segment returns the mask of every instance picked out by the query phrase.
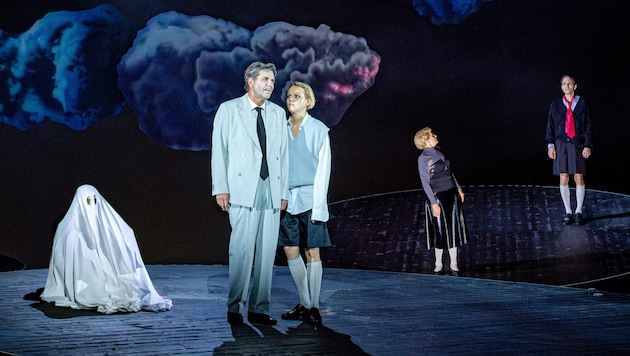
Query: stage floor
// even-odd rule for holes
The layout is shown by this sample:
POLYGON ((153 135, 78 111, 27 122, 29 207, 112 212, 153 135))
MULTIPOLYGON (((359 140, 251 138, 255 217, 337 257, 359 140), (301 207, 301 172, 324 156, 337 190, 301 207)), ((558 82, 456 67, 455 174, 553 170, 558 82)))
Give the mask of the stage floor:
MULTIPOLYGON (((630 352, 630 295, 606 292, 590 295, 583 289, 516 282, 422 274, 336 269, 326 270, 322 296, 323 327, 316 329, 296 321, 280 321, 275 327, 261 327, 248 324, 233 328, 226 322, 227 266, 153 265, 147 267, 157 288, 175 302, 172 311, 158 313, 147 312, 107 315, 54 307, 44 303, 22 299, 26 293, 42 286, 48 272, 44 269, 0 273, 0 292, 3 302, 0 309, 0 350, 17 355, 143 355, 204 354, 227 355, 453 355, 504 355, 509 353, 558 355, 619 354, 630 352)), ((271 311, 274 317, 293 307, 298 298, 287 268, 276 266, 271 311)))
MULTIPOLYGON (((275 327, 261 327, 248 324, 233 328, 226 322, 227 265, 149 265, 148 269, 156 288, 175 303, 170 312, 105 315, 56 307, 23 297, 45 285, 47 269, 30 269, 0 273, 0 351, 20 355, 81 355, 96 354, 119 355, 213 354, 220 355, 329 355, 336 354, 409 355, 449 355, 458 354, 503 355, 507 353, 565 355, 630 354, 630 294, 627 280, 630 269, 630 196, 587 190, 585 212, 586 224, 582 226, 561 226, 560 220, 563 213, 557 187, 467 187, 466 211, 472 238, 471 243, 460 249, 461 277, 432 275, 433 256, 423 243, 423 195, 416 190, 365 197, 331 204, 330 232, 335 245, 324 252, 325 268, 321 305, 324 326, 316 329, 298 322, 280 320, 275 327)), ((276 318, 296 304, 298 297, 287 269, 279 257, 273 283, 271 315, 276 318)))
MULTIPOLYGON (((561 224, 564 210, 558 187, 526 186, 475 186, 465 188, 466 196, 464 204, 471 242, 458 250, 459 266, 463 276, 479 278, 589 288, 593 287, 615 292, 630 293, 630 196, 587 189, 583 210, 586 224, 565 226, 561 224)), ((383 271, 423 273, 432 273, 434 266, 434 252, 426 249, 424 229, 424 194, 420 189, 364 197, 331 204, 329 227, 334 246, 323 254, 326 266, 331 267, 383 271)), ((576 196, 572 188, 571 192, 573 200, 576 196)), ((278 257, 277 265, 284 261, 278 257)))

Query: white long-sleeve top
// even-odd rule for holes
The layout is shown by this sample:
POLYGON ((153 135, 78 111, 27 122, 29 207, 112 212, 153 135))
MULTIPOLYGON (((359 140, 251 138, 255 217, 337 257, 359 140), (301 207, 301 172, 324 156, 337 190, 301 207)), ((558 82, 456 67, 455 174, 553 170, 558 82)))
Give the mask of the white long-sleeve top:
POLYGON ((312 209, 311 219, 324 222, 328 221, 329 217, 327 198, 331 169, 331 154, 329 133, 329 128, 319 120, 307 114, 300 126, 298 135, 294 138, 291 129, 291 124, 288 120, 287 130, 289 139, 289 197, 287 211, 291 214, 298 214, 312 209))

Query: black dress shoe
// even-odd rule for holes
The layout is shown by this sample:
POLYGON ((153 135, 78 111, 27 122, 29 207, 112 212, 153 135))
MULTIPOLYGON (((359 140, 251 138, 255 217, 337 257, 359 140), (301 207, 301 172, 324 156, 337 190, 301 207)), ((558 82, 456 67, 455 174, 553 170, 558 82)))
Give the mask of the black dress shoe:
POLYGON ((289 311, 282 314, 281 318, 285 320, 304 320, 306 314, 308 310, 302 305, 301 304, 297 304, 293 309, 289 311))
POLYGON ((232 325, 238 325, 243 324, 243 316, 239 313, 232 312, 228 312, 227 315, 228 324, 229 323, 232 325))
POLYGON ((276 325, 278 321, 266 314, 252 312, 248 312, 248 321, 252 323, 258 324, 275 325, 276 325))
POLYGON ((459 271, 453 270, 451 270, 450 273, 451 276, 459 276, 459 271))
POLYGON ((320 326, 322 325, 322 319, 318 308, 314 307, 310 309, 309 309, 307 314, 306 317, 307 324, 320 326))
POLYGON ((563 216, 562 224, 565 225, 569 225, 573 224, 574 220, 573 219, 573 215, 571 214, 565 214, 564 218, 563 216))
POLYGON ((581 225, 584 224, 584 220, 582 214, 580 213, 576 213, 575 216, 575 222, 577 225, 581 225))

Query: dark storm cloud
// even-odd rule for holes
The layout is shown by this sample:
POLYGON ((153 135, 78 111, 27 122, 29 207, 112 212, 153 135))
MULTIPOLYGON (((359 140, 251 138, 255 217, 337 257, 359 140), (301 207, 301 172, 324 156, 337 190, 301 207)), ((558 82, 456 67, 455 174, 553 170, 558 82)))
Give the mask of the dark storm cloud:
POLYGON ((102 5, 90 10, 73 12, 63 11, 49 13, 37 22, 27 31, 16 36, 0 31, 0 82, 4 83, 0 88, 0 121, 24 130, 47 119, 77 130, 85 129, 93 123, 109 118, 119 113, 124 105, 124 100, 117 89, 115 80, 117 63, 133 35, 121 14, 112 6, 102 5))
POLYGON ((93 124, 118 115, 126 102, 137 116, 140 128, 151 139, 177 150, 208 150, 212 120, 219 104, 226 100, 243 94, 243 70, 253 61, 273 62, 278 68, 276 87, 272 100, 283 106, 289 82, 295 80, 307 82, 313 87, 318 103, 312 113, 329 126, 337 125, 354 100, 373 85, 380 63, 380 56, 369 48, 365 39, 333 31, 325 25, 314 28, 279 22, 270 23, 251 31, 229 22, 207 16, 188 16, 172 11, 156 15, 138 33, 130 49, 132 36, 128 21, 111 5, 101 5, 90 10, 50 12, 38 21, 26 32, 15 37, 0 31, 0 80, 6 84, 0 87, 0 121, 24 130, 45 120, 61 123, 75 130, 83 130, 93 124))
POLYGON ((373 85, 381 60, 380 56, 368 48, 365 39, 332 31, 327 25, 321 25, 316 29, 304 26, 296 26, 283 22, 272 22, 255 30, 252 40, 252 47, 257 57, 274 63, 279 67, 278 84, 274 96, 279 96, 278 101, 285 97, 291 81, 302 81, 310 84, 313 88, 318 103, 311 113, 329 126, 338 124, 345 112, 355 99, 373 85))
POLYGON ((413 0, 412 2, 413 6, 420 15, 429 19, 434 24, 440 25, 443 24, 457 24, 463 21, 473 14, 478 11, 482 3, 491 1, 493 0, 413 0))
POLYGON ((282 105, 289 81, 299 80, 312 84, 318 103, 313 114, 330 126, 337 124, 353 100, 372 86, 380 65, 380 56, 369 49, 365 40, 354 36, 331 31, 327 25, 321 25, 316 29, 304 26, 296 26, 283 22, 274 22, 260 27, 252 32, 226 21, 206 16, 191 17, 174 12, 168 12, 156 16, 140 31, 132 47, 124 57, 118 67, 120 89, 138 118, 142 130, 152 139, 175 149, 186 150, 208 150, 212 119, 220 102, 244 94, 243 70, 253 61, 273 62, 279 68, 272 100, 282 105))

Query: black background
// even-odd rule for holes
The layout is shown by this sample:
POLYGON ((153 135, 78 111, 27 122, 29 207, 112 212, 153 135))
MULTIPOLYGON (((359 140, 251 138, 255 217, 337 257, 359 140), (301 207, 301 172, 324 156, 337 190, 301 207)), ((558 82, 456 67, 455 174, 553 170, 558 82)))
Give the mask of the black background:
MULTIPOLYGON (((551 162, 546 156, 544 133, 549 102, 560 95, 560 76, 571 72, 578 80, 578 93, 590 103, 593 119, 593 154, 588 163, 587 188, 630 194, 627 174, 629 121, 627 100, 630 72, 626 53, 630 40, 626 24, 630 6, 624 1, 496 0, 482 5, 481 10, 459 25, 433 25, 414 10, 410 1, 363 0, 333 1, 147 1, 49 1, 7 1, 0 5, 0 30, 20 34, 49 11, 89 9, 105 2, 113 5, 128 18, 137 31, 153 16, 171 9, 188 15, 206 15, 227 20, 250 30, 274 20, 315 27, 326 23, 332 30, 365 38, 368 44, 382 59, 374 86, 356 100, 338 125, 331 129, 333 164, 329 201, 333 202, 367 195, 419 188, 413 134, 428 125, 437 133, 461 185, 517 184, 557 185, 557 178, 551 175, 551 162)), ((23 131, 0 123, 0 253, 24 261, 29 268, 46 267, 56 222, 64 215, 79 184, 93 184, 135 230, 146 264, 227 264, 228 216, 218 210, 210 192, 209 152, 176 151, 150 140, 139 129, 133 113, 127 108, 121 115, 79 132, 48 122, 23 131)))

